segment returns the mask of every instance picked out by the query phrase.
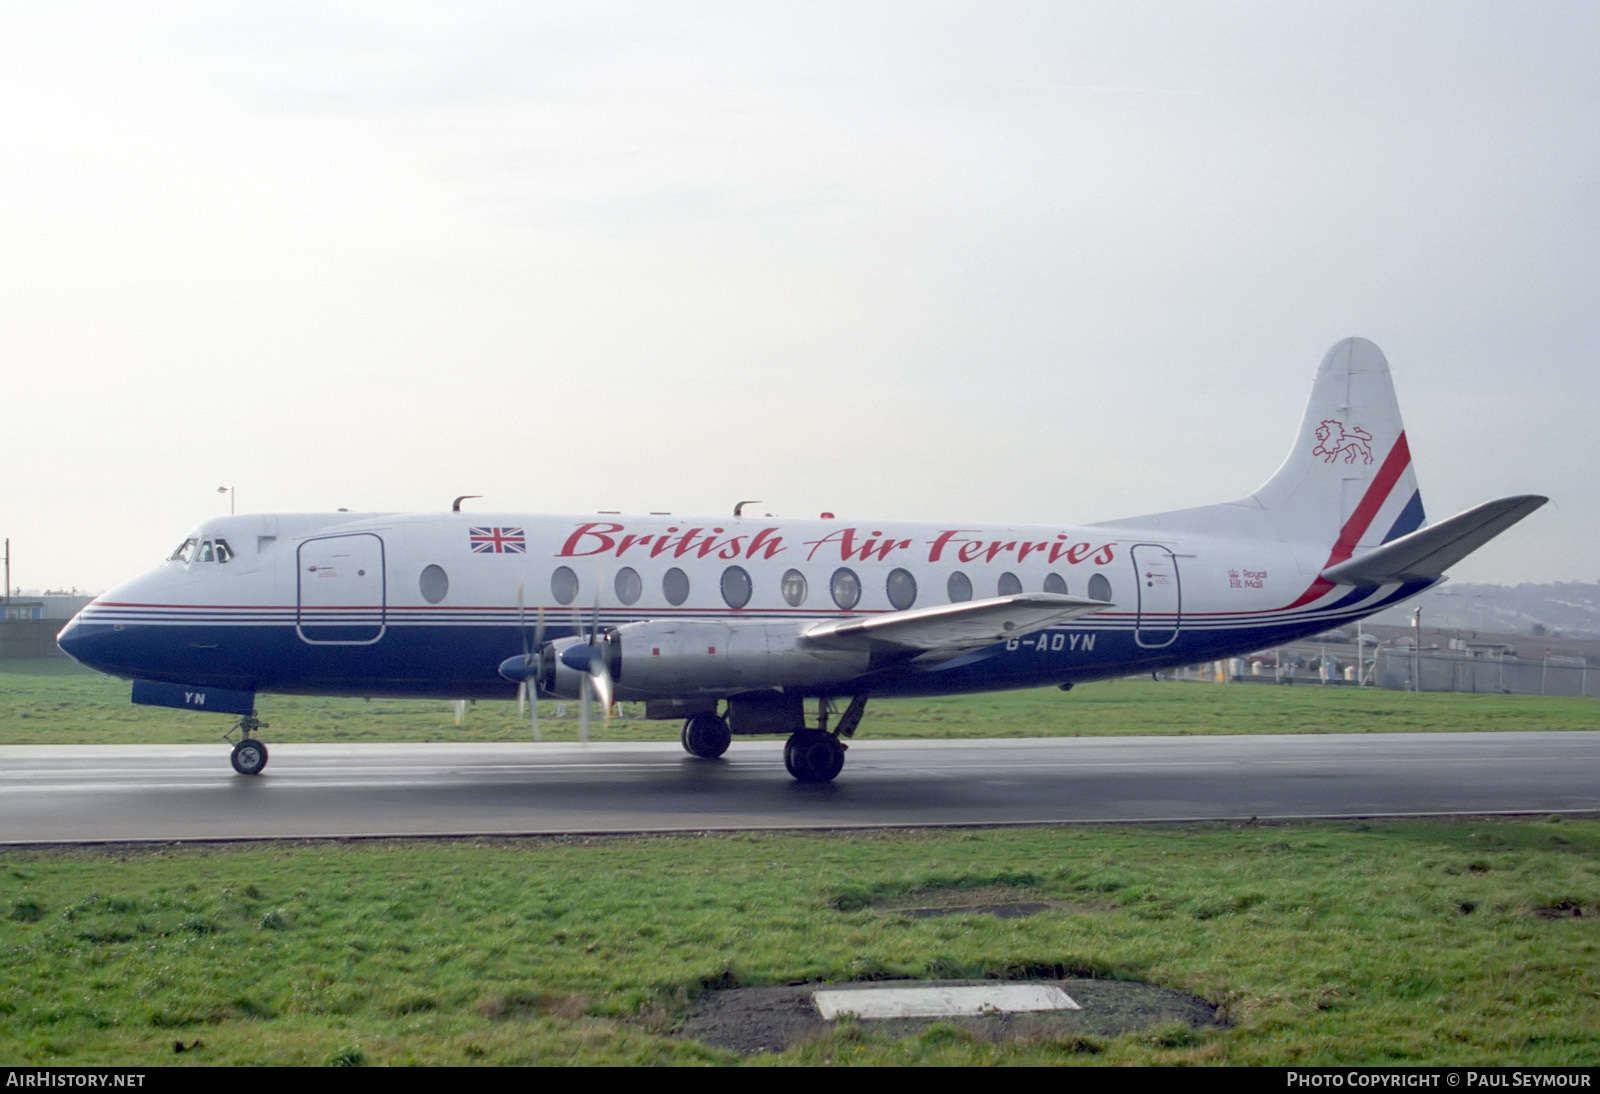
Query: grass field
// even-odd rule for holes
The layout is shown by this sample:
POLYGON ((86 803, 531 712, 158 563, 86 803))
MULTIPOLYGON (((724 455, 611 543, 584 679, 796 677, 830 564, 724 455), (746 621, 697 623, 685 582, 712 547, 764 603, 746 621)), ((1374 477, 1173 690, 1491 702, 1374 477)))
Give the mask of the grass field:
POLYGON ((741 835, 692 838, 321 844, 0 853, 0 1061, 10 1064, 295 1064, 736 1063, 735 1054, 673 1036, 674 1025, 709 988, 902 976, 964 979, 1042 970, 1157 983, 1225 1005, 1231 1028, 1194 1032, 1181 1025, 1118 1035, 1044 1034, 999 1041, 945 1022, 910 1037, 888 1038, 857 1022, 757 1063, 1596 1064, 1600 1044, 1600 821, 1552 819, 1121 827, 859 835, 741 835), (920 919, 893 910, 969 890, 1056 903, 1025 920, 970 914, 920 919))
MULTIPOLYGON (((1081 686, 1065 694, 1054 688, 935 699, 873 700, 859 734, 871 738, 1027 737, 1031 736, 1319 732, 1390 732, 1593 729, 1600 723, 1600 707, 1594 699, 1506 695, 1421 694, 1313 685, 1199 684, 1133 678, 1081 686)), ((131 705, 128 682, 95 674, 66 661, 0 661, 0 744, 89 743, 195 743, 218 740, 235 720, 226 716, 131 705)), ((455 727, 453 704, 444 701, 305 698, 263 695, 259 700, 260 717, 272 727, 262 736, 269 742, 435 741, 504 741, 531 738, 530 726, 517 720, 513 702, 472 703, 462 727, 455 727)), ((680 726, 671 722, 644 722, 625 717, 592 726, 596 739, 677 740, 680 726)), ((557 703, 541 703, 541 734, 546 740, 574 739, 577 733, 576 704, 568 704, 568 718, 556 718, 557 703)))
MULTIPOLYGON (((857 1022, 751 1063, 1120 1064, 1594 1064, 1600 1061, 1600 820, 1550 818, 1028 829, 937 832, 211 846, 0 851, 0 1064, 736 1064, 742 1057, 672 1032, 705 992, 725 987, 899 977, 956 979, 1046 973, 1149 982, 1224 1005, 1230 1027, 1195 1031, 1173 1024, 1131 1033, 1039 1031, 1003 1040, 949 1021, 897 1038, 857 1022), (919 919, 904 908, 961 901, 964 894, 1050 905, 1021 920, 971 913, 919 919)), ((1594 700, 1124 681, 1073 690, 874 703, 862 733, 873 737, 1594 728, 1594 700)), ((129 705, 126 685, 54 662, 0 663, 0 743, 214 741, 230 719, 129 705)), ((269 741, 504 740, 527 736, 509 704, 478 704, 456 730, 449 703, 263 698, 269 741)), ((603 735, 676 737, 677 725, 618 720, 603 735)), ((572 736, 575 723, 545 717, 545 737, 572 736)))

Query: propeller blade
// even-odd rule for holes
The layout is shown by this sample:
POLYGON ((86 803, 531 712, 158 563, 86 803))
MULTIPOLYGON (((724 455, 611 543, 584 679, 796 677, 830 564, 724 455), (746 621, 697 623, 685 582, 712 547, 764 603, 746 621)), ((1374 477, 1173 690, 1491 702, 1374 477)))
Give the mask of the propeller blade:
POLYGON ((538 609, 535 637, 535 646, 540 662, 540 673, 534 679, 532 698, 533 703, 532 722, 533 734, 536 741, 541 740, 538 722, 538 704, 540 681, 543 675, 546 652, 544 637, 546 626, 545 606, 541 603, 538 609))
MULTIPOLYGON (((523 582, 518 582, 517 590, 518 627, 522 638, 523 656, 532 660, 525 621, 525 591, 523 582)), ((529 685, 526 677, 519 684, 517 695, 517 721, 520 722, 529 698, 529 685)))
POLYGON ((608 721, 614 700, 614 689, 608 666, 603 658, 595 658, 591 663, 591 673, 590 680, 595 694, 600 702, 608 721))
POLYGON ((583 700, 580 721, 580 738, 586 744, 589 740, 590 701, 593 697, 601 702, 605 718, 609 721, 612 698, 614 691, 606 658, 607 651, 601 640, 600 623, 600 587, 603 580, 603 572, 597 568, 596 577, 595 599, 587 638, 588 654, 588 670, 582 684, 583 700))
POLYGON ((540 680, 543 675, 545 652, 543 636, 545 629, 545 610, 542 603, 538 606, 536 627, 531 647, 530 659, 537 659, 538 668, 530 680, 530 699, 532 737, 536 741, 541 740, 540 734, 538 705, 540 680))
POLYGON ((540 741, 538 702, 540 683, 544 670, 545 654, 543 638, 545 627, 545 610, 543 604, 538 605, 537 623, 530 642, 526 621, 525 588, 523 583, 519 581, 517 590, 518 624, 522 639, 525 672, 518 691, 517 721, 521 721, 525 707, 529 712, 533 740, 540 741))

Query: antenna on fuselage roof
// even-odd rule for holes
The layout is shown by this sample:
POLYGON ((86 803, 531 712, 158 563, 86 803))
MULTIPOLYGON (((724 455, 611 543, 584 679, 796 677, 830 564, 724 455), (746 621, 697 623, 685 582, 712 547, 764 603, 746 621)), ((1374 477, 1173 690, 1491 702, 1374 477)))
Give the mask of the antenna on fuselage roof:
POLYGON ((734 508, 733 515, 737 518, 742 517, 742 510, 745 505, 752 504, 760 504, 759 498, 750 500, 739 501, 734 508))
POLYGON ((455 498, 452 504, 451 511, 458 514, 461 510, 461 503, 465 500, 481 498, 481 495, 462 495, 455 498))

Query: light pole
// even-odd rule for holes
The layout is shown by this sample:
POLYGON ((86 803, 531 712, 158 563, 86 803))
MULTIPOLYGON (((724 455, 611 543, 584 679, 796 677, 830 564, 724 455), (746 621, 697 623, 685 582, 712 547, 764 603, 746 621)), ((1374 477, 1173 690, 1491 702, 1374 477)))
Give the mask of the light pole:
POLYGON ((218 494, 228 494, 230 501, 230 515, 236 515, 236 492, 234 488, 229 486, 222 486, 217 488, 218 494))
POLYGON ((1421 664, 1420 651, 1421 635, 1420 622, 1421 607, 1419 603, 1414 609, 1412 625, 1414 630, 1413 655, 1413 690, 1418 693, 1422 692, 1420 669, 1421 664))

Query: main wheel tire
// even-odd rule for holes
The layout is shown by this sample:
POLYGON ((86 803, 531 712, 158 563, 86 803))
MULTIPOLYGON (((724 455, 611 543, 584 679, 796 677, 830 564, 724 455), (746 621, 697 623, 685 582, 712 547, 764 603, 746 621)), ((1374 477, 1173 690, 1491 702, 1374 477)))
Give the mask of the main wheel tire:
POLYGON ((802 730, 791 735, 785 745, 784 756, 787 769, 797 781, 811 783, 825 783, 833 780, 841 772, 844 761, 845 746, 839 739, 827 732, 819 730, 802 730))
POLYGON ((237 772, 243 775, 259 775, 268 762, 268 750, 264 743, 254 738, 247 738, 238 742, 233 748, 231 758, 232 765, 237 772))
POLYGON ((682 729, 681 740, 686 751, 699 758, 713 759, 722 756, 731 744, 732 735, 727 721, 713 714, 698 714, 687 719, 682 729))

